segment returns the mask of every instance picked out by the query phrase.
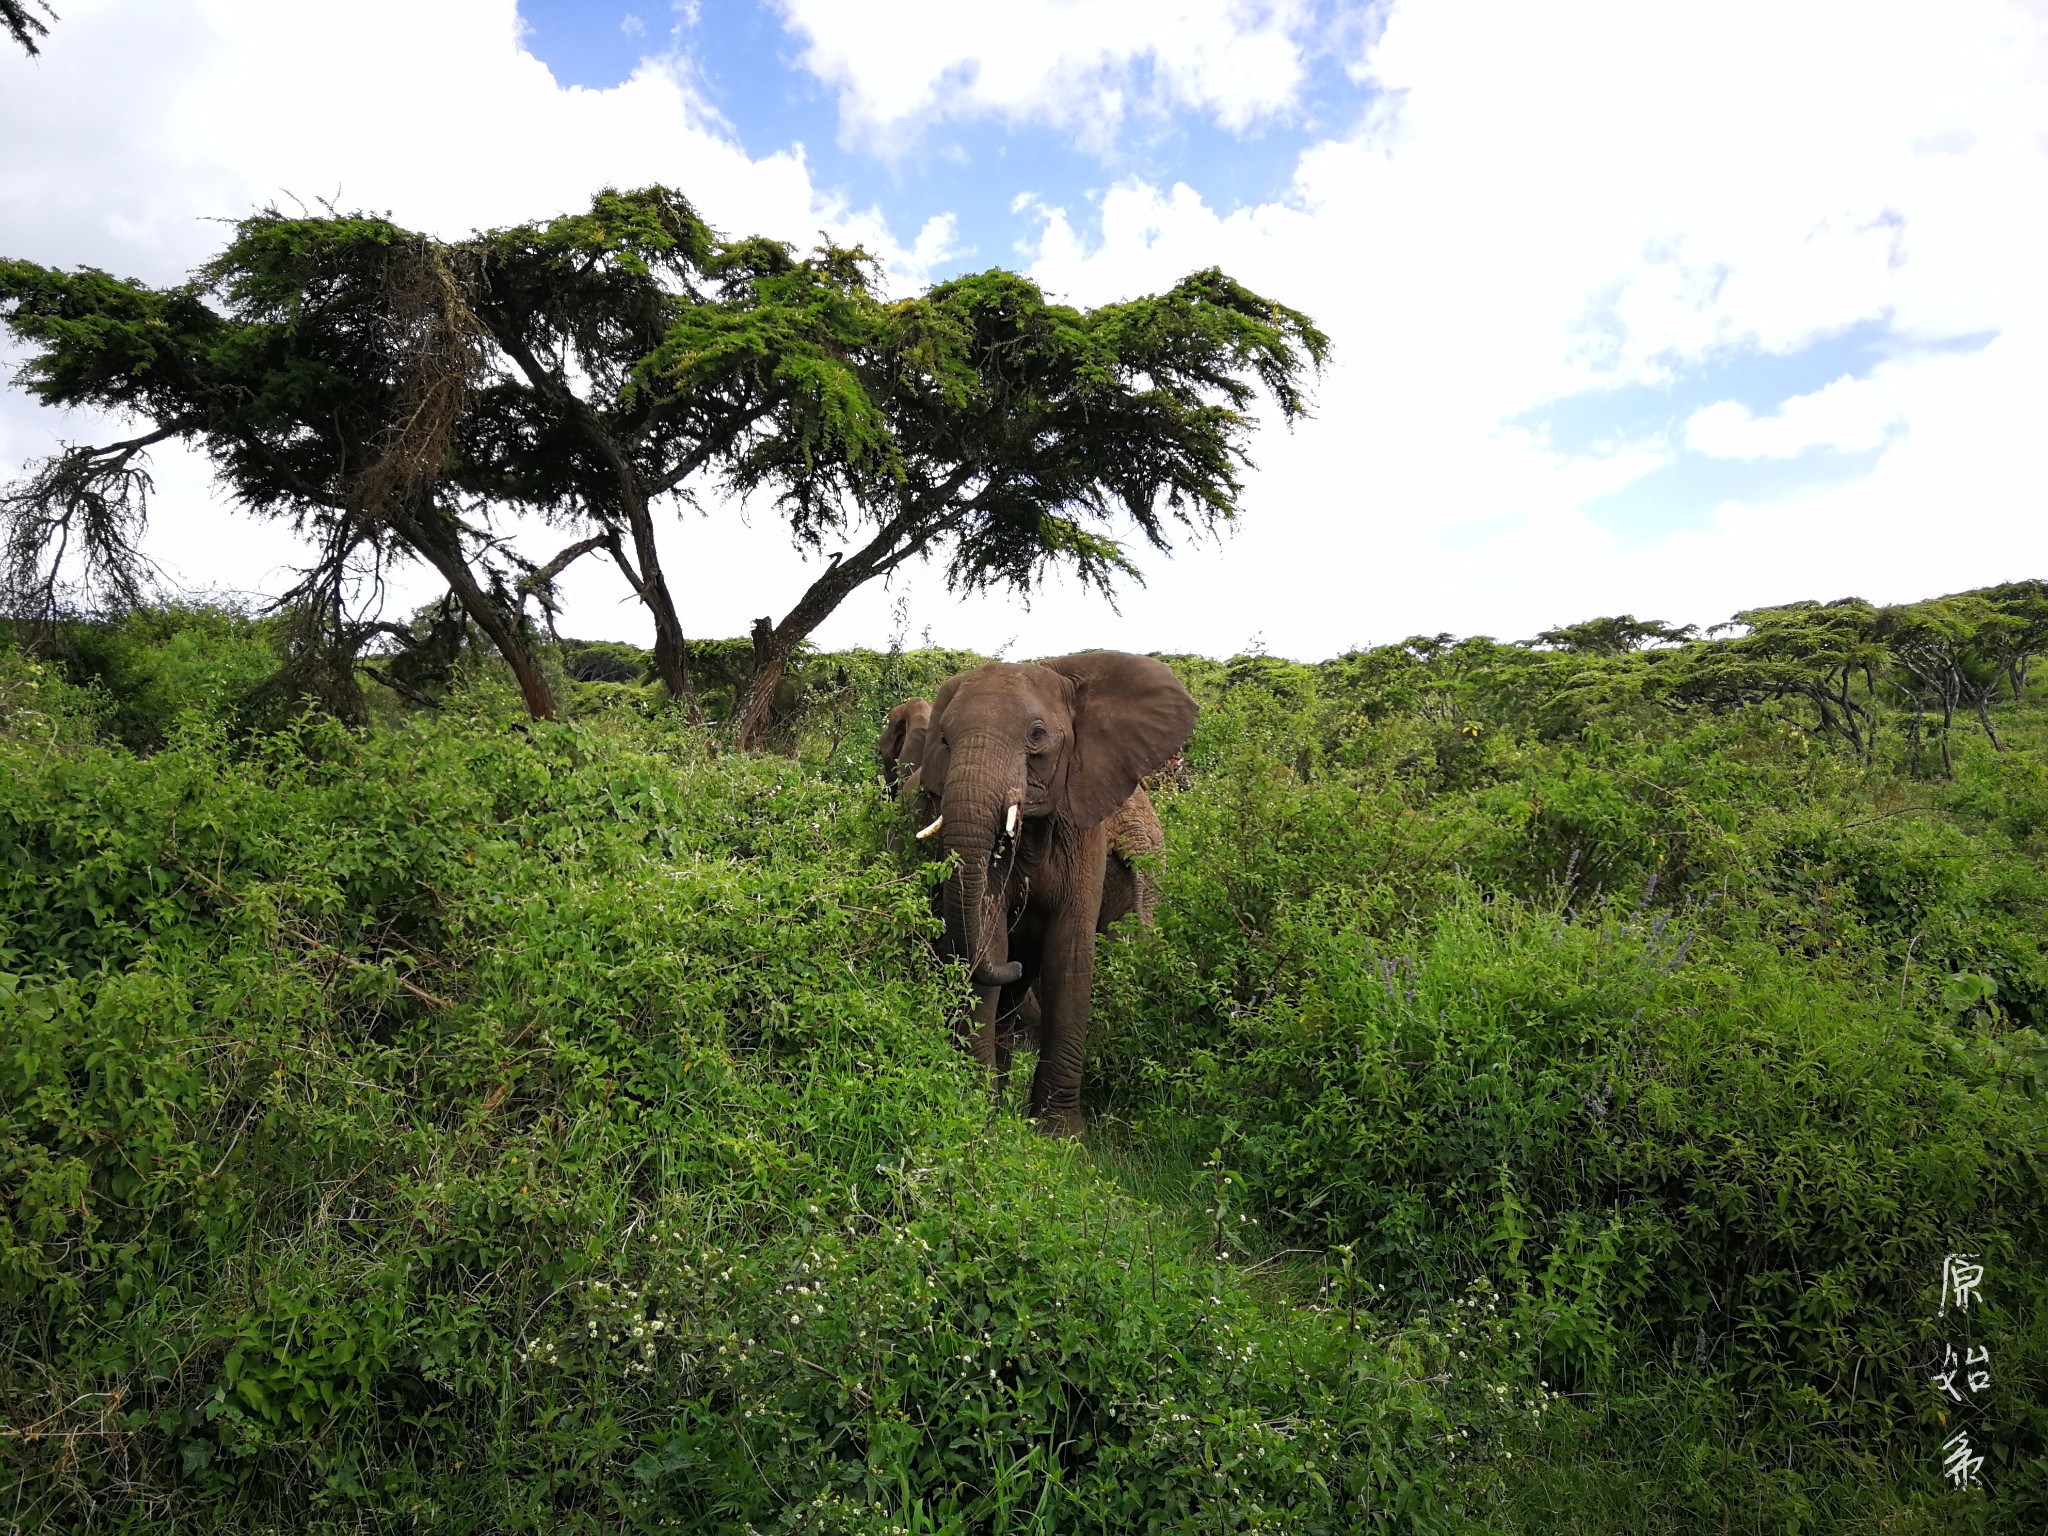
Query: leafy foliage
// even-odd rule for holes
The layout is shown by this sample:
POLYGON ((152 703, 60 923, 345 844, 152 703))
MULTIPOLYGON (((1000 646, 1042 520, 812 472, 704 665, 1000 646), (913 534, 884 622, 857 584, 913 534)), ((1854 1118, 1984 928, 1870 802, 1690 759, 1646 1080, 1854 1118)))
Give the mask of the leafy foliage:
MULTIPOLYGON (((1504 1326, 1543 1376, 1601 1413, 1516 1483, 1530 1529, 1540 1500, 1581 1498, 1678 1432, 1696 1448, 1684 1465, 1658 1455, 1660 1483, 1701 1522, 1747 1506, 1766 1524, 1870 1518, 1874 1477, 1899 1511, 1934 1493, 1939 1404, 1925 1388, 1942 1254, 1976 1250, 1999 1280, 1991 1425, 2002 1528, 2024 1530, 2048 1504, 2048 1280, 2042 1150, 2048 1130, 2048 888, 2043 716, 2007 702, 1997 734, 1958 754, 1956 780, 1922 780, 1881 678, 1861 739, 1830 750, 1766 702, 1705 717, 1656 702, 1676 666, 1719 667, 1719 642, 1588 660, 1480 643, 1415 642, 1310 668, 1261 657, 1186 669, 1206 708, 1189 755, 1196 788, 1157 794, 1169 841, 1156 930, 1105 951, 1099 1063, 1107 1110, 1232 1172, 1249 1205, 1292 1244, 1343 1245, 1368 1283, 1442 1309, 1485 1280, 1504 1326), (1796 1498, 1756 1475, 1791 1458, 1807 1469, 1796 1498)), ((1646 1529, 1641 1508, 1613 1528, 1646 1529)))
POLYGON ((199 606, 141 609, 110 623, 64 625, 41 647, 102 731, 131 747, 146 751, 165 745, 185 718, 252 724, 268 717, 272 682, 280 671, 282 646, 277 624, 253 620, 231 609, 199 606))
MULTIPOLYGON (((797 655, 776 709, 785 758, 724 754, 660 703, 644 652, 587 645, 542 651, 575 723, 532 725, 498 669, 462 648, 423 708, 386 689, 363 727, 265 712, 275 626, 200 609, 75 628, 48 660, 0 653, 0 1392, 23 1528, 344 1529, 404 1521, 465 1529, 1688 1531, 1713 1528, 2034 1531, 2048 1505, 2048 1251, 2041 1157, 2048 1126, 2048 728, 2017 656, 1941 771, 1888 646, 1921 609, 2003 624, 2037 589, 2018 584, 1928 605, 1776 609, 1729 638, 1579 643, 1420 638, 1310 667, 1268 656, 1175 661, 1205 707, 1185 777, 1155 791, 1169 834, 1157 928, 1102 941, 1090 1072, 1101 1087, 1092 1149, 1044 1144, 990 1105, 950 1038, 966 1004, 959 972, 933 959, 928 882, 873 778, 872 737, 885 708, 979 658, 929 649, 797 655), (1989 1493, 1959 1496, 1940 1481, 1930 1361, 1940 1255, 1983 1255, 1989 1493), (1854 740, 1796 688, 1685 692, 1721 668, 1840 681, 1841 635, 1875 634, 1854 740)), ((691 645, 713 717, 741 706, 751 642, 691 645)))
POLYGON ((1446 1424, 1413 1372, 1321 1313, 1275 1320, 1245 1280, 1202 1261, 1063 1149, 995 1119, 949 1037, 960 986, 932 956, 923 873, 882 853, 880 791, 771 760, 706 756, 673 719, 511 729, 455 698, 442 711, 366 736, 313 718, 233 748, 196 714, 153 756, 81 741, 54 752, 12 716, 0 781, 0 1164, 11 1195, 0 1220, 0 1383, 22 1528, 334 1529, 396 1519, 473 1529, 1128 1529, 1136 1523, 1341 1531, 1362 1502, 1403 1528, 1462 1528, 1431 1446, 1446 1424))
POLYGON ((190 282, 160 291, 90 270, 66 274, 18 261, 0 263, 0 315, 31 352, 19 378, 46 405, 88 405, 152 425, 124 443, 65 449, 7 494, 8 595, 34 612, 133 606, 147 595, 133 550, 147 509, 146 450, 171 438, 202 444, 232 495, 259 514, 290 517, 313 538, 317 558, 287 602, 303 608, 351 661, 372 633, 343 613, 351 579, 401 555, 429 562, 510 665, 535 716, 558 712, 526 618, 530 601, 549 612, 553 582, 574 559, 607 551, 653 618, 655 671, 677 698, 694 696, 683 627, 660 563, 653 509, 708 483, 776 497, 800 546, 845 545, 779 622, 761 621, 738 733, 749 742, 765 727, 782 670, 849 592, 913 559, 943 557, 955 587, 1030 590, 1053 567, 1108 591, 1135 570, 1113 532, 1120 517, 1160 549, 1173 528, 1207 529, 1233 516, 1255 397, 1263 391, 1287 422, 1305 413, 1304 375, 1321 366, 1329 343, 1308 319, 1209 269, 1158 295, 1084 312, 1050 302, 1029 279, 998 270, 954 280, 913 299, 886 300, 864 251, 826 246, 805 257, 776 241, 718 237, 676 190, 602 191, 587 211, 443 242, 371 216, 255 214, 190 282), (572 526, 579 537, 540 566, 513 557, 490 524, 505 509, 572 526), (65 554, 83 558, 82 580, 64 578, 65 554))
POLYGON ((48 28, 43 16, 55 20, 57 15, 46 0, 0 0, 0 25, 15 43, 32 57, 40 53, 38 39, 47 36, 48 28))

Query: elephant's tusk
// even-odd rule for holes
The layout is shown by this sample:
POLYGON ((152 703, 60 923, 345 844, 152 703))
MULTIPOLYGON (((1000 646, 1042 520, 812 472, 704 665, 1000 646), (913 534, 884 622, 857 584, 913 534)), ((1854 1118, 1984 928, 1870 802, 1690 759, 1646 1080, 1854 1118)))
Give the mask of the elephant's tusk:
POLYGON ((1009 807, 1006 818, 1005 835, 1014 837, 1018 827, 1019 807, 1014 801, 1009 807))
POLYGON ((916 839, 921 840, 929 838, 941 830, 943 823, 943 814, 925 827, 916 833, 916 839))

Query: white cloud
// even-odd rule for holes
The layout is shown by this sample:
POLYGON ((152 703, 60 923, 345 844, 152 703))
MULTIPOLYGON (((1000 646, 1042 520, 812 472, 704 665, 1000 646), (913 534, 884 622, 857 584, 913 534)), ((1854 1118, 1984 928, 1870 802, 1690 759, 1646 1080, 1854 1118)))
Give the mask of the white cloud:
MULTIPOLYGON (((1146 291, 1210 262, 1311 313, 1338 344, 1315 423, 1260 438, 1240 530, 1222 550, 1148 562, 1154 585, 1125 604, 1125 630, 1158 647, 1229 648, 1257 628, 1275 649, 1303 655, 1435 629, 1515 635, 1606 611, 1713 620, 1755 602, 1854 592, 1899 599, 2048 569, 2048 537, 2033 446, 2048 363, 2048 220, 2048 52, 2040 8, 1971 0, 1933 5, 1502 3, 1402 2, 1359 67, 1382 94, 1359 130, 1308 150, 1289 200, 1224 213, 1189 187, 1123 182, 1082 210, 1037 202, 1036 276, 1082 303, 1146 291), (1566 453, 1510 423, 1570 394, 1666 379, 1745 350, 1791 353, 1859 322, 1885 322, 1908 340, 1996 331, 1999 340, 1972 353, 1905 346, 1867 381, 1846 380, 1753 421, 1719 409, 1698 422, 1699 447, 1779 458, 1808 446, 1889 447, 1866 479, 1755 505, 1731 503, 1669 528, 1615 527, 1615 513, 1581 510, 1673 456, 1663 437, 1596 453, 1566 453)), ((1079 632, 1091 609, 1076 598, 1054 605, 1059 627, 1079 632)))
POLYGON ((843 0, 778 0, 791 28, 805 40, 802 65, 839 90, 842 123, 851 139, 873 147, 903 150, 930 124, 979 117, 1052 124, 1101 148, 1131 114, 1193 109, 1236 131, 1290 111, 1304 82, 1311 10, 1304 0, 913 0, 882 7, 846 4, 843 0))
POLYGON ((956 215, 948 212, 928 218, 909 247, 899 251, 891 265, 892 273, 899 285, 906 289, 914 289, 927 285, 933 269, 972 252, 962 244, 956 215))
POLYGON ((1724 399, 1695 412, 1684 425, 1686 446, 1710 456, 1735 459, 1792 458, 1817 448, 1856 453, 1883 446, 1901 424, 1899 414, 1884 383, 1878 377, 1860 378, 1844 376, 1815 392, 1788 399, 1776 411, 1760 417, 1739 402, 1724 399))

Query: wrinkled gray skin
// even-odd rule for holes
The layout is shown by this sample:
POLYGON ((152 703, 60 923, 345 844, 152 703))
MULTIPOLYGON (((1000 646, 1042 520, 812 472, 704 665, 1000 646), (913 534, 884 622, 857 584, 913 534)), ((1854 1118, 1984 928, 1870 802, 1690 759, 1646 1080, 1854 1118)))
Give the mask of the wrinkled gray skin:
POLYGON ((942 814, 943 827, 927 846, 957 860, 941 895, 949 949, 970 960, 978 996, 973 1043, 977 1058, 1001 1074, 1007 1070, 1010 1043, 1000 1025, 1028 1011, 1027 992, 1035 989, 1041 1018, 1030 1109, 1045 1130, 1081 1134, 1080 1088, 1097 932, 1122 915, 1149 915, 1152 894, 1129 858, 1161 847, 1158 822, 1138 783, 1180 750, 1195 722, 1196 704, 1165 665, 1130 653, 1098 651, 1027 665, 994 663, 947 680, 934 698, 917 774, 919 824, 942 814), (1003 830, 1012 805, 1021 812, 1014 840, 1003 830))
MULTIPOLYGON (((1143 856, 1160 854, 1164 846, 1163 829, 1148 794, 1141 786, 1110 820, 1110 847, 1105 863, 1102 900, 1096 927, 1099 935, 1125 916, 1135 915, 1141 924, 1151 925, 1156 899, 1154 872, 1135 862, 1143 856)), ((1033 985, 1013 1000, 1012 989, 1006 989, 998 1006, 995 1054, 999 1085, 1006 1084, 1015 1050, 1037 1051, 1041 1046, 1042 1020, 1037 988, 1033 985)))
POLYGON ((877 744, 877 756, 885 783, 892 793, 903 793, 922 760, 924 742, 931 714, 931 702, 921 698, 912 698, 898 705, 890 713, 877 744))

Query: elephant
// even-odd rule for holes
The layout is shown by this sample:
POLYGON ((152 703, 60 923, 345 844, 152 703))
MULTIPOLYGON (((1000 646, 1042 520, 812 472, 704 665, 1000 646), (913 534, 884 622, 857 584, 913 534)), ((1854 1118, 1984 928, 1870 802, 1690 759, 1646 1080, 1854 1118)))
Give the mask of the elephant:
MULTIPOLYGON (((1151 925, 1156 898, 1154 873, 1137 860, 1164 851, 1163 829, 1146 790, 1140 786, 1109 821, 1109 847, 1105 865, 1102 902, 1096 925, 1098 935, 1125 916, 1135 916, 1142 925, 1151 925)), ((1007 1083, 1012 1058, 1016 1049, 1040 1050, 1042 1023, 1037 987, 1033 985, 1012 1001, 1007 989, 998 1011, 995 1050, 998 1085, 1007 1083)))
MULTIPOLYGON (((920 802, 921 781, 918 770, 931 712, 930 700, 911 697, 890 711, 876 745, 883 784, 905 804, 914 807, 920 802)), ((1040 1016, 1036 991, 1031 989, 999 1020, 997 1054, 1000 1072, 1006 1074, 1010 1057, 1019 1046, 1036 1051, 1039 1041, 1040 1016)), ((1142 832, 1125 847, 1118 845, 1125 858, 1149 849, 1142 832)), ((900 849, 901 844, 893 834, 886 841, 892 852, 900 849)), ((1157 836, 1152 844, 1163 844, 1163 836, 1157 836)), ((1149 922, 1149 902, 1144 911, 1149 922)), ((1157 817, 1150 817, 1156 830, 1157 817)), ((1144 812, 1151 813, 1148 800, 1144 812)))
POLYGON ((1033 991, 1040 1016, 1040 1048, 1031 1086, 1030 1111, 1046 1131, 1076 1137, 1083 1132, 1080 1092, 1097 934, 1122 915, 1151 915, 1151 878, 1132 861, 1164 847, 1159 821, 1139 782, 1179 752, 1196 722, 1196 703, 1167 666, 1149 657, 1098 650, 1028 665, 996 662, 946 680, 932 702, 918 773, 919 817, 933 816, 917 835, 956 860, 941 892, 947 947, 968 961, 977 996, 972 1044, 976 1058, 1003 1078, 1013 1042, 1001 1025, 1028 1015, 1033 991))
POLYGON ((932 705, 924 698, 911 698, 891 710, 877 744, 877 756, 885 783, 892 793, 903 793, 921 761, 932 705))

